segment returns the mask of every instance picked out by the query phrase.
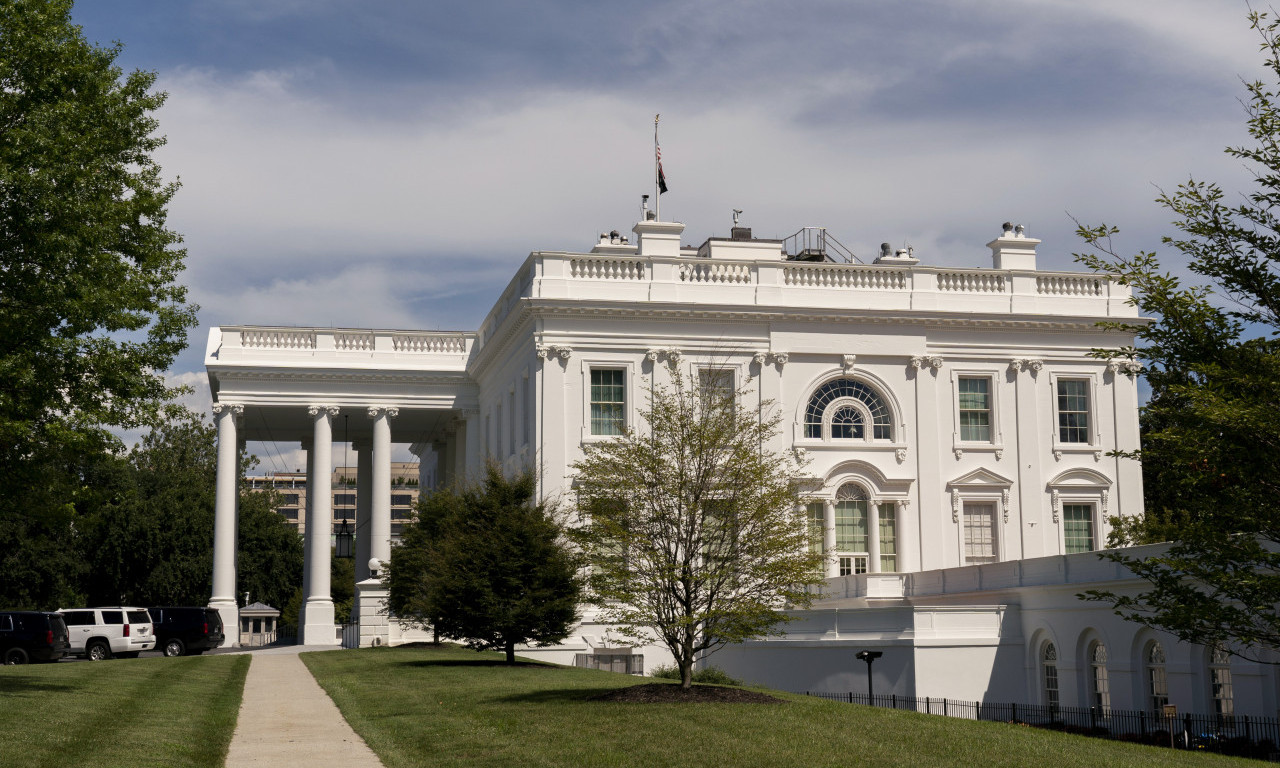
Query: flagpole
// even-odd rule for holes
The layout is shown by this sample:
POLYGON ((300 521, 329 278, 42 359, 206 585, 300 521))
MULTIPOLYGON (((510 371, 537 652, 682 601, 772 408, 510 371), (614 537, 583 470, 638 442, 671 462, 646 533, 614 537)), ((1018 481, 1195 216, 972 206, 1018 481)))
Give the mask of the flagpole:
POLYGON ((655 114, 655 121, 654 139, 655 149, 655 163, 653 175, 654 185, 655 215, 655 220, 660 222, 660 195, 659 182, 660 154, 658 139, 658 125, 661 114, 655 114))

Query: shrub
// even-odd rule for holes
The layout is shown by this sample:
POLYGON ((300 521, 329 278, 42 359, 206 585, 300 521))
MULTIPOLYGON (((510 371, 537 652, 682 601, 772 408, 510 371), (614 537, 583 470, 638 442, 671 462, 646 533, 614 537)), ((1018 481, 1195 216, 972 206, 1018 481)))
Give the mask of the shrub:
MULTIPOLYGON (((742 686, 742 681, 732 677, 718 667, 712 666, 693 671, 692 682, 722 685, 742 686)), ((659 665, 653 669, 652 676, 661 679, 681 680, 680 668, 675 665, 659 665)))

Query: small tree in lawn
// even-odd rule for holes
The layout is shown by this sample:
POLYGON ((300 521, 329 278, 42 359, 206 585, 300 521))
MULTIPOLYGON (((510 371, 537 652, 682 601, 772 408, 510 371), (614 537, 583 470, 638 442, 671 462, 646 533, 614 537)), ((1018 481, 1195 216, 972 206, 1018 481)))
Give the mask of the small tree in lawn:
POLYGON ((814 594, 807 587, 820 581, 821 553, 811 552, 808 533, 798 514, 797 465, 790 456, 766 448, 777 433, 781 416, 764 417, 737 404, 742 391, 718 385, 714 370, 700 380, 673 371, 671 386, 655 385, 648 394, 643 431, 629 428, 617 439, 589 445, 584 459, 574 465, 578 475, 581 527, 574 531, 590 564, 589 591, 604 621, 619 625, 622 636, 643 643, 657 639, 671 651, 681 672, 682 687, 690 688, 695 657, 731 643, 774 632, 787 618, 783 607, 808 607, 814 594))
POLYGON ((508 479, 496 464, 489 464, 483 482, 455 490, 436 491, 423 507, 424 514, 393 554, 387 578, 392 608, 401 617, 432 625, 439 636, 457 639, 478 650, 504 650, 507 663, 514 663, 516 644, 550 645, 562 641, 576 621, 582 589, 578 558, 568 545, 552 504, 536 501, 536 476, 530 471, 508 479))

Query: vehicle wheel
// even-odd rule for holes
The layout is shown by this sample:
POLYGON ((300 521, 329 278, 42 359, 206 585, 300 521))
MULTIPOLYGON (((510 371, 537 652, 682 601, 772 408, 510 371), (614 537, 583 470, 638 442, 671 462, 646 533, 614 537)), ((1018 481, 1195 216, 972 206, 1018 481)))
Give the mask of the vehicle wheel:
POLYGON ((16 647, 8 650, 4 656, 4 663, 7 665, 19 665, 29 663, 29 657, 27 653, 24 649, 16 647))
POLYGON ((86 659, 93 661, 106 660, 111 658, 112 655, 109 647, 104 641, 94 641, 87 646, 86 651, 86 659))
POLYGON ((184 643, 180 639, 174 638, 167 641, 163 648, 163 654, 167 657, 175 657, 184 655, 186 651, 184 643))

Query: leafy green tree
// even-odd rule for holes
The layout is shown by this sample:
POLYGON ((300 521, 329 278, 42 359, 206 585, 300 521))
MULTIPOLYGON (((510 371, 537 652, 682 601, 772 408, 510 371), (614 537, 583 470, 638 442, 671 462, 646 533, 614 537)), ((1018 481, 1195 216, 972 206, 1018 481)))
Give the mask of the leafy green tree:
POLYGON ((70 18, 71 0, 0 0, 0 382, 0 540, 24 542, 0 568, 1 591, 27 605, 50 605, 67 599, 71 569, 56 552, 74 538, 74 505, 85 486, 76 471, 94 456, 119 445, 106 428, 156 424, 172 392, 160 374, 186 345, 188 330, 196 324, 195 307, 186 303, 186 289, 177 282, 185 254, 178 235, 166 227, 166 207, 178 186, 163 182, 151 154, 164 143, 153 116, 165 95, 151 90, 156 74, 136 71, 125 76, 115 62, 121 46, 103 48, 88 43, 70 18))
MULTIPOLYGON (((76 545, 85 568, 84 593, 91 604, 203 605, 210 597, 216 467, 216 431, 203 417, 188 412, 154 429, 125 457, 102 455, 85 470, 85 482, 94 492, 82 494, 76 545)), ((279 503, 274 493, 240 489, 237 591, 273 605, 283 605, 302 578, 302 544, 292 529, 274 509, 279 503)))
POLYGON ((566 541, 552 505, 536 501, 537 477, 530 471, 508 479, 496 464, 489 464, 484 480, 471 486, 435 492, 423 506, 424 514, 407 530, 400 546, 393 550, 387 581, 391 607, 399 617, 434 626, 439 635, 461 641, 478 650, 495 649, 505 652, 507 663, 514 663, 516 644, 550 645, 565 639, 577 619, 581 589, 576 556, 566 541))
POLYGON ((811 551, 807 530, 798 516, 797 464, 787 455, 765 448, 777 435, 780 415, 765 417, 738 404, 745 393, 714 387, 673 370, 671 386, 656 384, 648 394, 643 430, 630 429, 616 439, 588 445, 585 458, 576 463, 582 526, 573 530, 590 564, 589 590, 601 620, 620 625, 622 635, 642 643, 661 641, 674 655, 685 689, 691 685, 695 659, 728 644, 774 632, 787 618, 783 607, 808 607, 814 595, 807 587, 820 582, 822 555, 811 551))
POLYGON ((1114 522, 1113 546, 1171 541, 1168 551, 1152 557, 1118 551, 1110 556, 1150 583, 1139 595, 1090 592, 1091 598, 1112 601, 1120 615, 1171 632, 1187 642, 1216 643, 1249 658, 1280 646, 1280 471, 1280 232, 1280 112, 1274 102, 1280 82, 1280 22, 1256 12, 1249 19, 1262 38, 1269 80, 1247 83, 1248 128, 1254 144, 1225 150, 1251 168, 1257 183, 1252 192, 1230 202, 1220 186, 1191 179, 1158 201, 1177 215, 1178 235, 1164 239, 1207 284, 1190 285, 1162 270, 1154 253, 1122 256, 1110 244, 1115 227, 1081 227, 1080 233, 1094 250, 1078 259, 1134 288, 1137 307, 1155 320, 1147 325, 1116 325, 1137 333, 1137 345, 1107 356, 1133 357, 1142 364, 1152 394, 1141 414, 1143 446, 1124 453, 1142 460, 1147 509, 1141 518, 1114 522))

